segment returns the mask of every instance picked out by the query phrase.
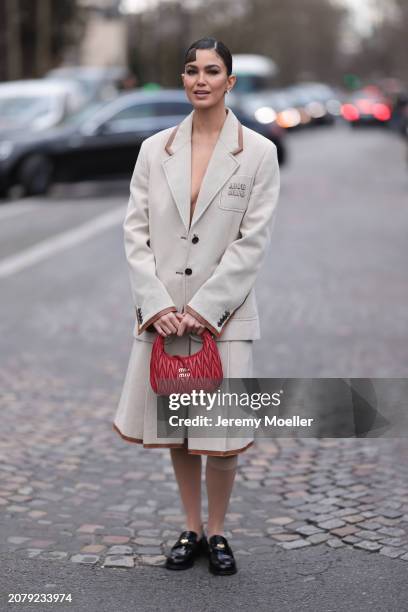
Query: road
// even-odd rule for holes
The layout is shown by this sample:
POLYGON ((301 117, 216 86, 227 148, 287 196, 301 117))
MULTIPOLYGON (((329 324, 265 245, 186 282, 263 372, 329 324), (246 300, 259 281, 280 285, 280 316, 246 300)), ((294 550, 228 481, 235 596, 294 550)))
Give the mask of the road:
POLYGON ((379 130, 350 130, 337 129, 297 135, 292 148, 292 164, 283 173, 282 192, 271 251, 259 282, 261 311, 263 315, 263 338, 258 349, 258 372, 263 376, 328 377, 406 377, 408 370, 408 313, 406 308, 408 293, 406 274, 408 216, 407 203, 408 179, 404 145, 392 134, 379 130))
MULTIPOLYGON (((323 129, 290 135, 291 164, 282 170, 282 187, 271 247, 257 283, 263 338, 257 343, 256 364, 258 376, 325 377, 406 377, 408 370, 408 324, 406 271, 408 218, 407 205, 408 174, 406 170, 404 144, 395 135, 384 130, 349 130, 340 125, 335 129, 323 129)), ((89 184, 55 189, 49 200, 31 199, 0 207, 0 277, 7 261, 41 242, 80 228, 84 223, 98 223, 98 217, 117 209, 118 215, 107 229, 86 238, 58 251, 51 244, 48 256, 39 264, 26 266, 2 280, 3 294, 1 333, 9 356, 24 347, 26 353, 42 344, 45 354, 55 350, 55 340, 91 342, 91 351, 102 344, 116 362, 115 347, 129 341, 128 332, 134 312, 130 306, 126 265, 122 244, 120 211, 125 209, 128 185, 121 183, 95 186, 89 184), (75 334, 66 333, 74 325, 75 334)))
MULTIPOLYGON (((270 443, 251 454, 243 454, 228 522, 242 572, 229 581, 211 580, 201 565, 185 576, 174 578, 158 567, 146 567, 138 561, 145 555, 153 566, 161 556, 160 539, 172 542, 180 524, 175 486, 166 451, 151 452, 123 442, 110 428, 130 351, 134 321, 121 228, 128 195, 127 183, 55 187, 50 197, 18 201, 0 207, 0 334, 2 347, 0 377, 3 422, 0 451, 0 476, 2 592, 72 591, 76 598, 71 610, 151 609, 192 610, 186 594, 198 593, 196 610, 239 609, 271 610, 271 600, 279 610, 367 610, 401 609, 407 599, 406 574, 408 555, 408 478, 405 470, 407 450, 403 439, 397 447, 405 461, 396 465, 392 458, 397 446, 393 440, 320 440, 270 443), (322 543, 310 539, 313 534, 299 532, 293 550, 278 546, 269 520, 283 515, 295 531, 313 523, 322 543), (128 546, 136 533, 139 538, 135 570, 101 567, 110 546, 128 546), (81 555, 91 559, 89 568, 81 563, 81 555), (152 572, 161 579, 152 590, 152 572), (348 521, 347 507, 359 518, 348 521), (323 517, 318 503, 328 503, 323 517), (366 523, 353 529, 353 521, 366 523)), ((393 134, 381 129, 351 130, 338 126, 290 134, 290 164, 282 170, 282 190, 270 248, 256 287, 264 337, 256 343, 256 374, 260 377, 408 377, 407 200, 408 176, 403 143, 393 134)), ((115 550, 122 560, 128 553, 115 550)))

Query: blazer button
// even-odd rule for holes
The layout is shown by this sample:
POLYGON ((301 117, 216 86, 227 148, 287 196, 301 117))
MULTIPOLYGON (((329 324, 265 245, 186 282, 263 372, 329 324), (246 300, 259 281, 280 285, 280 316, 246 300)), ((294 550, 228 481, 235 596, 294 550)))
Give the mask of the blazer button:
POLYGON ((191 275, 192 273, 192 269, 190 268, 186 268, 185 270, 185 274, 187 275, 191 275))
POLYGON ((197 235, 193 235, 195 236, 192 239, 192 243, 195 244, 199 242, 199 237, 197 235))

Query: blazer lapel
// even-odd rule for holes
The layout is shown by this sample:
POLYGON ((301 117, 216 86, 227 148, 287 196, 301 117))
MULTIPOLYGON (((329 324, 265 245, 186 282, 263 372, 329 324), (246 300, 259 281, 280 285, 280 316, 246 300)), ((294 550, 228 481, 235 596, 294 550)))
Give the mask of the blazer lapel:
POLYGON ((179 125, 174 128, 166 144, 165 149, 169 156, 162 161, 162 165, 172 195, 184 225, 187 231, 189 230, 190 214, 191 174, 191 137, 192 119, 193 111, 179 125))
MULTIPOLYGON (((235 155, 243 150, 242 126, 232 111, 227 106, 228 112, 203 178, 198 198, 195 207, 191 227, 197 222, 218 192, 232 175, 240 164, 235 155)), ((162 163, 169 187, 186 230, 189 231, 190 225, 191 193, 191 142, 193 110, 179 125, 175 127, 165 145, 165 149, 169 155, 162 163)))

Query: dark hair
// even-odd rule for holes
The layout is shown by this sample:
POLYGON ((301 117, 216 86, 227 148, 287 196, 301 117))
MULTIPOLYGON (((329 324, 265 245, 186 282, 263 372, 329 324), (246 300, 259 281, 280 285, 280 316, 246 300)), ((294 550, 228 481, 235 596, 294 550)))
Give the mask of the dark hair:
POLYGON ((184 64, 196 60, 196 49, 214 49, 223 61, 227 69, 228 76, 230 76, 232 72, 232 56, 230 51, 222 41, 218 41, 214 38, 210 37, 206 37, 198 40, 191 44, 185 54, 184 64))

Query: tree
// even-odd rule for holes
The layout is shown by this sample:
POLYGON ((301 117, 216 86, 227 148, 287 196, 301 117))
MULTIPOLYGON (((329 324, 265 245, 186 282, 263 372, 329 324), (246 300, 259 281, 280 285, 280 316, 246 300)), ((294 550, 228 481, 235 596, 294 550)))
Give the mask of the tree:
POLYGON ((370 33, 362 39, 360 49, 349 58, 349 70, 356 72, 367 80, 370 79, 390 76, 402 79, 408 86, 408 39, 406 34, 408 30, 408 3, 404 0, 376 0, 375 6, 378 18, 370 33))
POLYGON ((75 44, 79 39, 83 30, 84 20, 75 0, 58 0, 58 2, 51 0, 0 0, 0 14, 5 25, 6 36, 3 45, 0 63, 0 80, 7 80, 20 78, 41 77, 48 70, 60 62, 63 52, 67 46, 75 44))
POLYGON ((206 2, 167 2, 138 16, 138 27, 130 37, 138 50, 139 64, 145 70, 141 80, 158 80, 163 85, 181 86, 180 73, 182 69, 183 52, 194 40, 206 36, 213 36, 222 41, 235 53, 254 53, 267 55, 277 62, 280 69, 279 84, 284 85, 303 77, 336 82, 340 74, 341 34, 346 11, 328 0, 233 0, 206 0, 206 2))

